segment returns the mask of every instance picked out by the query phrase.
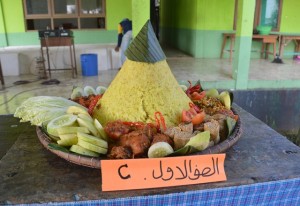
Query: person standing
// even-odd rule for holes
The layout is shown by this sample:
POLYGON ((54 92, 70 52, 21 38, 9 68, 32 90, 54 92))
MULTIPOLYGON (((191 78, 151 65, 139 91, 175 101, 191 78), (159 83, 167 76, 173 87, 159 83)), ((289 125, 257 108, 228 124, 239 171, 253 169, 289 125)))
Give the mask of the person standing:
POLYGON ((121 51, 121 64, 122 66, 126 59, 125 52, 129 45, 132 39, 132 21, 127 18, 125 18, 119 23, 118 28, 118 42, 116 48, 115 46, 115 50, 117 53, 120 49, 121 51))

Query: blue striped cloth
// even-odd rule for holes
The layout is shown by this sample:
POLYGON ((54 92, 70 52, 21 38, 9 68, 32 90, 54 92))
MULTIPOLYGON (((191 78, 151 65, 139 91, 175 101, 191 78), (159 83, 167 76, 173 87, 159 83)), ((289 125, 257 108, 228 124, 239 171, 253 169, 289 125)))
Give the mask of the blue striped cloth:
POLYGON ((284 180, 239 186, 219 188, 203 190, 182 192, 183 193, 175 193, 163 195, 142 196, 134 197, 103 200, 81 201, 76 202, 54 203, 50 203, 50 205, 90 205, 92 206, 97 205, 106 206, 127 205, 141 206, 152 205, 161 205, 165 206, 172 205, 215 205, 261 205, 283 205, 292 206, 300 205, 300 177, 295 179, 284 180))

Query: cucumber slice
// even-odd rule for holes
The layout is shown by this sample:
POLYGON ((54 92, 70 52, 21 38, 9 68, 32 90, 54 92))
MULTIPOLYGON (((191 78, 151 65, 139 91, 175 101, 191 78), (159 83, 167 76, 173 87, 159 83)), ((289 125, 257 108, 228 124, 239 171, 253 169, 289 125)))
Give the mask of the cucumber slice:
POLYGON ((84 92, 82 88, 81 87, 77 87, 73 89, 71 95, 71 99, 77 99, 75 98, 79 97, 83 96, 84 92))
POLYGON ((60 139, 62 140, 58 140, 57 143, 58 144, 61 146, 67 146, 65 147, 71 146, 78 143, 77 142, 77 141, 70 139, 60 139))
POLYGON ((219 98, 223 104, 226 108, 226 109, 230 110, 231 106, 231 102, 230 95, 228 91, 224 91, 220 93, 219 98))
POLYGON ((88 121, 80 118, 77 118, 77 123, 78 121, 79 126, 84 127, 85 127, 95 136, 100 137, 100 135, 98 131, 94 125, 93 122, 88 121))
POLYGON ((67 114, 58 117, 50 121, 47 125, 47 130, 48 134, 55 136, 58 136, 58 132, 57 129, 63 127, 67 126, 71 126, 75 124, 77 119, 77 116, 72 114, 67 114))
POLYGON ((84 114, 89 115, 87 109, 87 108, 76 106, 69 106, 67 109, 66 113, 69 114, 73 114, 77 115, 80 114, 84 114))
POLYGON ((96 92, 94 88, 90 86, 85 86, 83 90, 84 94, 84 96, 95 95, 96 95, 96 92))
POLYGON ((96 94, 102 94, 108 89, 106 87, 102 86, 98 86, 96 89, 96 94))
POLYGON ((102 154, 107 154, 107 149, 102 147, 100 147, 96 145, 90 143, 82 140, 80 139, 79 138, 77 145, 78 145, 86 149, 102 154))
POLYGON ((48 135, 51 139, 52 140, 56 142, 61 139, 57 136, 55 136, 48 134, 48 135))
POLYGON ((107 141, 108 140, 108 136, 104 130, 104 129, 101 124, 97 119, 94 119, 94 125, 98 131, 100 135, 101 138, 107 141))
POLYGON ((211 97, 217 98, 219 95, 219 93, 217 89, 213 88, 212 89, 206 90, 206 94, 205 92, 206 96, 211 97))
POLYGON ((209 131, 206 131, 199 133, 196 135, 190 138, 190 139, 185 146, 187 146, 189 145, 195 148, 199 151, 201 151, 208 147, 209 146, 210 138, 210 133, 209 131))
POLYGON ((70 151, 71 151, 78 154, 89 156, 95 157, 99 157, 99 154, 97 153, 84 148, 78 145, 72 145, 70 149, 70 151))
POLYGON ((148 151, 148 157, 151 158, 155 158, 164 157, 174 152, 174 151, 170 144, 169 144, 165 142, 158 142, 152 145, 151 146, 148 151))
POLYGON ((60 139, 60 140, 57 141, 58 144, 64 146, 71 146, 77 144, 78 141, 77 134, 65 134, 63 135, 59 135, 60 139))
POLYGON ((78 114, 78 117, 84 120, 92 122, 94 121, 92 117, 88 114, 84 114, 80 113, 82 114, 78 114))
POLYGON ((79 132, 77 133, 78 141, 81 140, 87 142, 88 142, 97 146, 104 148, 108 148, 108 143, 105 141, 97 137, 83 133, 79 132))
POLYGON ((87 134, 91 132, 85 127, 61 127, 57 129, 58 135, 71 134, 77 134, 77 132, 87 133, 87 134))

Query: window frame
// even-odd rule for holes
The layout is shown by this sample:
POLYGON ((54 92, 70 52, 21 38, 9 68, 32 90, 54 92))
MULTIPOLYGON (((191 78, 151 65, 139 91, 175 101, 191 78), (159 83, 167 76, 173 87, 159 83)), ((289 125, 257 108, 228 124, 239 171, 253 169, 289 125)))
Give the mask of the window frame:
MULTIPOLYGON (((261 17, 260 19, 261 15, 262 10, 261 12, 261 10, 262 0, 256 0, 255 12, 254 17, 254 23, 253 28, 256 28, 260 23, 261 17)), ((282 10, 282 0, 279 0, 278 12, 277 27, 272 27, 272 31, 278 31, 280 30, 280 26, 282 10)))
POLYGON ((106 10, 106 0, 102 0, 102 6, 103 10, 100 13, 96 14, 83 14, 81 11, 81 2, 85 0, 75 0, 76 6, 76 10, 75 14, 55 14, 54 11, 54 0, 47 0, 48 10, 48 14, 28 14, 27 12, 27 8, 26 1, 28 0, 23 0, 24 20, 25 27, 26 31, 38 31, 36 30, 28 30, 27 20, 44 19, 50 19, 51 24, 51 28, 49 29, 55 29, 54 20, 57 19, 77 19, 77 22, 78 28, 74 28, 71 30, 106 30, 107 25, 106 10), (104 18, 104 24, 105 24, 104 28, 81 28, 81 19, 85 19, 83 18, 98 18, 96 19, 104 18))
MULTIPOLYGON (((25 18, 27 16, 31 17, 30 19, 46 18, 48 18, 51 13, 49 9, 51 5, 50 4, 50 0, 47 0, 48 8, 48 14, 28 14, 27 11, 28 11, 27 8, 26 0, 23 0, 23 6, 24 14, 25 18)), ((25 19, 26 21, 26 18, 25 19)))
MULTIPOLYGON (((104 8, 104 11, 98 14, 97 15, 97 16, 104 17, 106 16, 102 16, 106 14, 106 1, 104 0, 102 0, 102 8, 104 8)), ((85 14, 80 12, 81 8, 81 5, 83 4, 79 4, 78 8, 79 14, 79 16, 83 18, 86 17, 90 17, 91 15, 93 16, 96 14, 85 14)), ((80 3, 84 0, 79 0, 80 3)))
MULTIPOLYGON (((260 24, 261 8, 261 4, 262 0, 256 0, 255 10, 254 14, 253 29, 254 29, 260 24)), ((279 0, 278 15, 277 23, 277 27, 276 28, 272 28, 272 31, 280 31, 281 16, 282 12, 282 8, 283 0, 279 0)), ((233 26, 233 30, 236 30, 237 19, 238 9, 238 1, 240 0, 235 0, 234 18, 233 26)))

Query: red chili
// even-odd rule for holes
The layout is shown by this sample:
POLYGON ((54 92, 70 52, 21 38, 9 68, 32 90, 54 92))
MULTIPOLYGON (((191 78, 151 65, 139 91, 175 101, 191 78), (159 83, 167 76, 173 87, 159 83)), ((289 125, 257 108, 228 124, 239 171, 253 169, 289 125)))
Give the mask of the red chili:
POLYGON ((155 117, 157 125, 157 129, 160 130, 160 126, 161 124, 165 132, 166 128, 167 130, 164 118, 162 114, 160 113, 162 112, 155 112, 155 117), (159 118, 156 116, 159 115, 159 118))
POLYGON ((92 113, 99 100, 104 95, 102 94, 100 95, 96 95, 90 103, 89 107, 88 108, 88 112, 91 116, 92 114, 92 113))
POLYGON ((187 81, 189 82, 189 87, 186 91, 186 93, 190 98, 190 95, 194 92, 200 92, 201 86, 200 84, 197 84, 193 86, 192 85, 191 81, 187 81))

